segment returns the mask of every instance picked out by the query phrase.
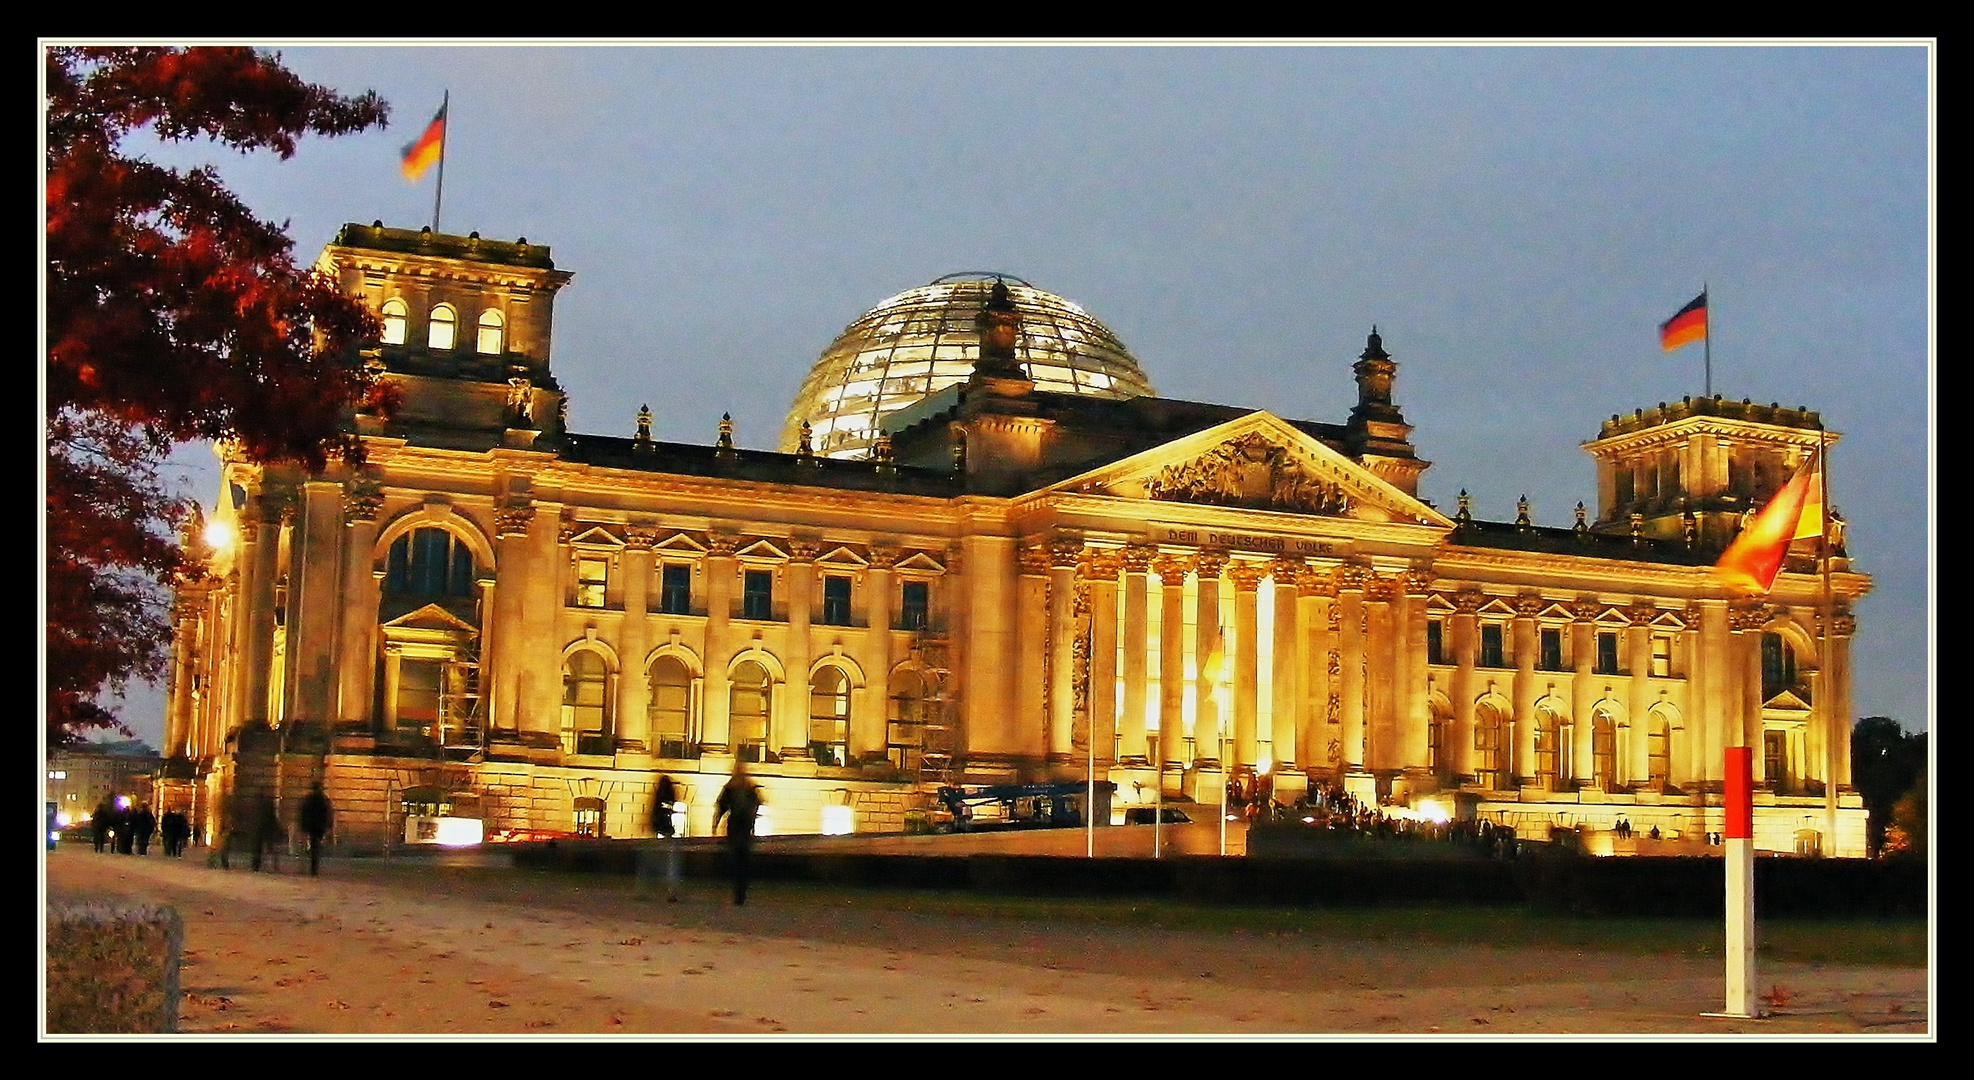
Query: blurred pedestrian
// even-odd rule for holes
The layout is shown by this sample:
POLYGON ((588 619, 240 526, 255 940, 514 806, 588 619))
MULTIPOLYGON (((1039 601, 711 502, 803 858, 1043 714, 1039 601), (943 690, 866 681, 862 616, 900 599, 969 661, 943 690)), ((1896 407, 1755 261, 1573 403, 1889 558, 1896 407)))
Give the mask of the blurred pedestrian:
POLYGON ((651 813, 653 832, 660 838, 665 885, 669 902, 677 902, 679 898, 680 874, 680 856, 674 810, 678 797, 676 784, 669 775, 661 774, 655 788, 651 813))
POLYGON ((110 831, 114 821, 114 812, 108 800, 99 802, 92 813, 90 827, 94 852, 103 853, 110 839, 110 831))
POLYGON ((713 826, 717 830, 722 819, 727 819, 727 843, 734 880, 734 905, 745 905, 749 872, 748 859, 762 797, 759 789, 747 774, 744 763, 736 759, 731 776, 717 797, 713 826))
POLYGON ((131 817, 131 831, 136 855, 147 855, 150 842, 157 829, 157 820, 147 803, 140 804, 131 817))
POLYGON ((308 840, 309 873, 312 877, 318 874, 321 843, 332 824, 333 810, 321 783, 317 780, 303 801, 299 813, 299 823, 308 840))
MULTIPOLYGON (((261 869, 264 855, 274 850, 282 830, 274 802, 271 796, 261 794, 251 800, 249 835, 252 846, 251 869, 257 872, 261 869)), ((272 868, 278 872, 278 862, 272 868)))
POLYGON ((183 855, 186 840, 189 835, 190 827, 185 815, 175 809, 165 811, 160 820, 160 837, 164 847, 164 854, 169 857, 179 857, 183 855))

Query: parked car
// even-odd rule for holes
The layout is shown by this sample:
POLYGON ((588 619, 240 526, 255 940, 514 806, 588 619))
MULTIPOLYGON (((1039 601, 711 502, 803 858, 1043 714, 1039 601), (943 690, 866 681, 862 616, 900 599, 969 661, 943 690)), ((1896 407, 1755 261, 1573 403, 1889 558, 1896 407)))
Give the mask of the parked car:
POLYGON ((1192 819, 1182 811, 1176 808, 1128 807, 1124 813, 1124 825, 1153 824, 1159 821, 1168 824, 1181 824, 1190 823, 1192 819))

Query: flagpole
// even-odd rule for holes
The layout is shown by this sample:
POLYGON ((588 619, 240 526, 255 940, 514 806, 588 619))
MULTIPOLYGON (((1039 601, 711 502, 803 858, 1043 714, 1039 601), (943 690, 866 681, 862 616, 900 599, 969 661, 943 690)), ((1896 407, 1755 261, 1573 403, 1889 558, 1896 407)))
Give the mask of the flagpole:
MULTIPOLYGON (((1711 399, 1711 338, 1712 304, 1709 285, 1703 281, 1702 293, 1706 307, 1703 325, 1703 332, 1705 363, 1704 396, 1711 399)), ((443 157, 441 163, 441 182, 442 180, 443 157)))
POLYGON ((1837 714, 1833 691, 1837 675, 1830 670, 1828 648, 1830 624, 1834 616, 1830 537, 1831 507, 1829 495, 1827 430, 1819 420, 1818 470, 1820 483, 1818 555, 1821 572, 1821 595, 1817 662, 1820 675, 1817 697, 1824 717, 1825 738, 1823 770, 1824 774, 1826 821, 1825 833, 1829 852, 1834 854, 1836 847, 1838 796, 1838 762, 1843 754, 1838 739, 1850 737, 1837 714))
POLYGON ((450 119, 449 112, 449 87, 444 93, 440 115, 446 118, 440 126, 440 148, 432 230, 436 235, 440 230, 440 213, 442 202, 445 153, 446 143, 449 136, 450 119))

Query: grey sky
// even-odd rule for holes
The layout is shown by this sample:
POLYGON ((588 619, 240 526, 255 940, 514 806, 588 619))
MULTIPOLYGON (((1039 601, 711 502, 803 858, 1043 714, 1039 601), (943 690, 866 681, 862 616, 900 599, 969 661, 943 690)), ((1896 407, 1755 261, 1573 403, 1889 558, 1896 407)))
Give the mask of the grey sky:
MULTIPOLYGON (((263 216, 290 221, 299 259, 310 260, 346 221, 430 224, 436 171, 414 186, 398 175, 398 151, 452 94, 441 230, 546 244, 575 281, 558 299, 552 358, 574 430, 629 435, 638 405, 652 404, 657 438, 710 442, 721 412, 732 412, 742 445, 770 448, 804 372, 845 325, 886 297, 955 270, 1003 270, 1078 302, 1117 331, 1164 396, 1251 405, 1296 418, 1341 421, 1355 397, 1349 367, 1374 323, 1400 366, 1395 394, 1431 467, 1420 493, 1448 509, 1464 486, 1479 517, 1507 519, 1526 492, 1538 525, 1568 525, 1576 502, 1596 503, 1592 462, 1579 448, 1611 414, 1703 392, 1702 347, 1662 354, 1655 326, 1709 285, 1716 392, 1819 409, 1843 439, 1830 460, 1833 500, 1851 522, 1850 550, 1877 586, 1859 608, 1854 709, 1930 726, 1931 50, 1925 46, 1073 46, 529 47, 285 46, 293 70, 348 94, 375 89, 394 107, 389 131, 305 143, 291 162, 198 152, 263 216)), ((217 473, 203 457, 187 472, 209 503, 217 473)), ((162 724, 133 699, 129 721, 153 738, 162 724)))

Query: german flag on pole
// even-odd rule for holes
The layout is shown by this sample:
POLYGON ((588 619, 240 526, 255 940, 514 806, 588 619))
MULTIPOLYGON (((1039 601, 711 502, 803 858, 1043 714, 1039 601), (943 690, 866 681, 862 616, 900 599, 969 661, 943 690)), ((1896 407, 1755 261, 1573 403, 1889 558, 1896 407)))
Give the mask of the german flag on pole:
POLYGON ((447 106, 443 104, 432 120, 416 140, 403 146, 401 168, 406 178, 414 182, 421 178, 424 172, 440 159, 443 149, 446 121, 447 106))
POLYGON ((1695 341, 1704 340, 1707 335, 1707 295, 1705 290, 1672 317, 1659 326, 1662 349, 1669 352, 1695 341))
POLYGON ((1795 539, 1818 536, 1824 531, 1823 510, 1817 479, 1818 458, 1813 457, 1805 461, 1795 474, 1738 534, 1715 565, 1730 585, 1768 593, 1790 546, 1795 539))

